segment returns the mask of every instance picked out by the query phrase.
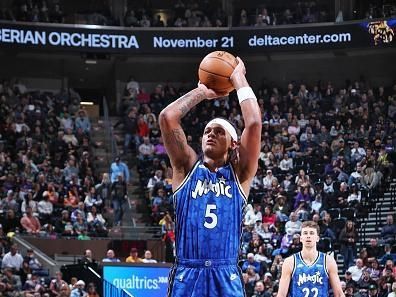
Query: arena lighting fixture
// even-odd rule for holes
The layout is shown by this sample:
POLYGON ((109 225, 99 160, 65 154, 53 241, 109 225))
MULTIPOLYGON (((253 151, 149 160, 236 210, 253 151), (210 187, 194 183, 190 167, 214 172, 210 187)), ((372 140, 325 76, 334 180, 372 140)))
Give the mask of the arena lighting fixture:
POLYGON ((86 60, 85 61, 86 64, 91 64, 92 65, 97 64, 97 61, 95 60, 88 59, 86 60))
POLYGON ((94 105, 94 102, 90 101, 82 101, 81 100, 80 105, 88 105, 86 106, 90 105, 94 105))

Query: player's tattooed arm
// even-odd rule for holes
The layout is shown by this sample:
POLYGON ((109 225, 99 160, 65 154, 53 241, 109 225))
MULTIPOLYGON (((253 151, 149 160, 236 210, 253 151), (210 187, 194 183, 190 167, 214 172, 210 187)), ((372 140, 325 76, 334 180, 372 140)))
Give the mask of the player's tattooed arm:
POLYGON ((181 117, 183 117, 195 106, 205 99, 206 99, 206 96, 204 92, 201 88, 197 88, 180 97, 177 101, 173 102, 178 105, 178 108, 181 114, 181 117))
POLYGON ((181 152, 182 152, 187 144, 187 141, 183 130, 181 129, 173 129, 171 132, 167 133, 165 133, 163 138, 166 140, 164 141, 168 141, 175 144, 176 145, 175 148, 176 148, 181 152))
POLYGON ((160 113, 159 122, 162 136, 166 150, 170 159, 173 170, 176 175, 175 181, 176 179, 175 185, 177 185, 178 181, 182 181, 184 177, 189 171, 197 160, 197 156, 193 149, 188 145, 186 136, 181 126, 181 119, 196 105, 207 98, 203 89, 198 87, 184 95, 169 105, 160 113))

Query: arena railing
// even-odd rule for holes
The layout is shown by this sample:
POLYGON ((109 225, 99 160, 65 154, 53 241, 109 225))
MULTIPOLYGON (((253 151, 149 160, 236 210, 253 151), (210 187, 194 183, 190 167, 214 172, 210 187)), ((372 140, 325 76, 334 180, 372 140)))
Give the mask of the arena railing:
POLYGON ((110 167, 111 163, 119 153, 118 150, 116 140, 114 136, 112 125, 109 116, 109 109, 106 97, 104 95, 103 97, 103 108, 104 122, 104 126, 106 133, 106 143, 111 147, 109 147, 111 154, 109 155, 111 156, 107 155, 107 162, 110 167))
POLYGON ((43 266, 43 268, 48 269, 49 276, 50 275, 55 275, 55 272, 59 270, 59 266, 56 261, 55 261, 50 257, 25 240, 19 235, 17 235, 13 237, 13 242, 17 244, 19 249, 19 252, 24 255, 25 255, 28 249, 33 249, 35 254, 35 256, 43 266))

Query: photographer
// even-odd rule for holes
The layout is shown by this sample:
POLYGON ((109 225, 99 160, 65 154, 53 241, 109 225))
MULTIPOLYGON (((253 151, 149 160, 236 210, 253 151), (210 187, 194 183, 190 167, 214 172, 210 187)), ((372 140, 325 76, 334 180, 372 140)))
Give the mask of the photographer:
POLYGON ((83 280, 78 280, 80 281, 77 281, 74 287, 71 292, 70 297, 85 297, 87 296, 87 292, 84 291, 85 283, 83 280))

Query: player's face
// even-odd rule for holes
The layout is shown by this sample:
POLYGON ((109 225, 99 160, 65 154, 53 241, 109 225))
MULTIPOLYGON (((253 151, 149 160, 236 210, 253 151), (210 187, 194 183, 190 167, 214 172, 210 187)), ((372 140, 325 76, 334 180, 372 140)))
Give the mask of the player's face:
POLYGON ((212 158, 220 158, 224 157, 224 155, 228 153, 228 150, 231 146, 231 137, 225 129, 221 126, 217 124, 211 124, 205 128, 203 135, 202 142, 202 149, 204 154, 212 158))
POLYGON ((319 237, 316 228, 306 227, 301 230, 301 235, 300 240, 304 247, 315 247, 318 241, 319 241, 319 237))

